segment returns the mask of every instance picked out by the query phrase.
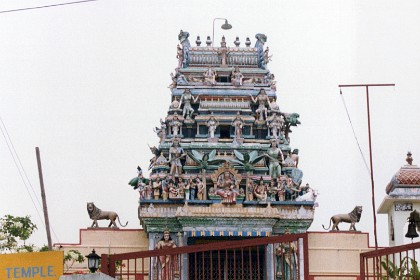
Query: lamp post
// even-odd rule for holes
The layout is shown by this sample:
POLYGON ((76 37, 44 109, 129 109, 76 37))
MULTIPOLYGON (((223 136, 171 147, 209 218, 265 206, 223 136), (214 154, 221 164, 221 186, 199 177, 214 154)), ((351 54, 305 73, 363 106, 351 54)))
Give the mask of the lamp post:
POLYGON ((216 20, 225 20, 225 22, 221 27, 222 29, 227 30, 231 29, 232 27, 232 25, 228 23, 228 20, 224 18, 214 18, 213 21, 213 25, 212 42, 212 48, 214 44, 214 25, 216 20))
POLYGON ((93 249, 91 253, 85 257, 88 259, 88 267, 91 272, 91 273, 95 273, 96 271, 99 267, 99 261, 101 258, 100 256, 96 254, 95 249, 93 249))

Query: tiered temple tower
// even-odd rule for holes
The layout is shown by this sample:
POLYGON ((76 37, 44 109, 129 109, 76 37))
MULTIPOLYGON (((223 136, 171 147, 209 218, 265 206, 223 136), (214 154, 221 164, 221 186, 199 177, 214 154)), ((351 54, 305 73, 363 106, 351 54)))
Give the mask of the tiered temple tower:
POLYGON ((215 240, 237 239, 253 237, 305 232, 313 221, 316 192, 307 184, 302 186, 303 173, 298 167, 299 162, 298 149, 292 148, 290 133, 291 127, 300 124, 298 113, 284 113, 276 102, 276 83, 273 75, 266 66, 271 59, 268 47, 264 48, 267 38, 264 34, 256 34, 255 46, 251 47, 250 39, 246 38, 245 45, 241 46, 238 38, 228 47, 224 36, 215 48, 209 36, 204 44, 197 36, 196 47, 190 44, 188 32, 181 31, 178 37, 180 42, 177 48, 178 65, 172 75, 171 102, 167 115, 161 118, 159 127, 154 128, 159 138, 159 146, 151 148, 154 155, 150 162, 150 177, 145 179, 140 167, 138 176, 129 183, 140 192, 139 207, 139 219, 149 238, 149 248, 153 249, 166 229, 180 246, 215 240))

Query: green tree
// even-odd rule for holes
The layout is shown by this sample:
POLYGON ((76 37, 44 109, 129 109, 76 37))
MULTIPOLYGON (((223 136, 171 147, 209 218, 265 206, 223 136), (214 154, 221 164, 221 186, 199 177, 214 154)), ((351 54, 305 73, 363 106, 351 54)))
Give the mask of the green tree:
POLYGON ((7 252, 11 253, 27 251, 30 252, 34 251, 34 244, 27 244, 27 241, 32 234, 38 227, 31 221, 30 216, 20 217, 15 217, 11 215, 6 215, 2 218, 0 218, 0 252, 7 252))

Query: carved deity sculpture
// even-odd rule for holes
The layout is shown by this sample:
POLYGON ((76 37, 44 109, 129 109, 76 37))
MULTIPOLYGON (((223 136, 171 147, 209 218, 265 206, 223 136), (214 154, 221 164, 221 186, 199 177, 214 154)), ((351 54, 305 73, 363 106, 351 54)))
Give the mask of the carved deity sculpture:
POLYGON ((243 83, 243 75, 240 71, 238 66, 236 66, 233 71, 232 70, 231 77, 232 85, 237 87, 242 85, 243 83))
POLYGON ((258 58, 258 66, 261 68, 265 69, 264 58, 264 50, 263 50, 265 42, 267 41, 267 39, 266 35, 259 33, 255 35, 255 37, 257 40, 255 46, 256 50, 257 48, 258 58))
MULTIPOLYGON (((295 280, 297 279, 297 244, 294 242, 285 242, 287 243, 282 243, 276 248, 275 253, 277 257, 276 279, 295 280)), ((287 231, 286 234, 290 234, 287 231)))
MULTIPOLYGON (((155 269, 157 267, 158 279, 165 280, 172 280, 179 277, 178 256, 176 255, 163 255, 156 258, 155 269)), ((169 231, 165 230, 163 236, 160 241, 157 242, 155 249, 165 249, 176 248, 177 246, 173 240, 171 239, 169 231)))
POLYGON ((217 74, 210 66, 207 71, 204 74, 204 85, 208 85, 213 86, 216 84, 216 76, 217 74))
POLYGON ((172 130, 172 134, 175 138, 176 137, 180 134, 182 126, 182 122, 180 121, 177 113, 175 112, 172 119, 169 123, 170 126, 172 130))
POLYGON ((171 166, 170 167, 170 175, 172 175, 172 177, 179 177, 182 173, 182 168, 181 159, 186 156, 183 149, 180 145, 179 140, 181 139, 177 138, 173 138, 172 143, 172 145, 169 150, 169 162, 171 166))
POLYGON ((230 203, 235 204, 236 202, 236 196, 238 195, 238 191, 236 188, 236 184, 235 180, 230 172, 226 171, 219 176, 217 183, 217 187, 220 188, 215 193, 221 197, 223 201, 221 202, 226 203, 230 203))
POLYGON ((254 184, 253 180, 249 180, 247 188, 248 194, 247 200, 249 201, 253 201, 254 199, 254 193, 253 195, 254 187, 255 187, 254 184))
POLYGON ((182 116, 187 119, 191 119, 192 114, 194 111, 194 110, 191 105, 193 103, 197 103, 198 99, 199 99, 199 95, 198 94, 196 98, 193 97, 191 92, 190 89, 186 89, 182 95, 180 101, 179 107, 181 107, 183 103, 184 104, 182 116))
MULTIPOLYGON (((191 46, 189 40, 188 41, 189 33, 187 32, 185 32, 181 30, 179 36, 178 34, 178 38, 182 46, 182 67, 184 68, 188 67, 189 63, 189 50, 191 46)), ((181 66, 178 67, 181 68, 181 66)))
POLYGON ((178 59, 178 68, 182 68, 184 60, 184 54, 183 50, 178 43, 177 48, 177 54, 176 58, 178 59))
POLYGON ((185 192, 186 194, 186 200, 190 199, 193 200, 195 199, 196 193, 196 185, 193 178, 191 177, 190 177, 187 182, 186 187, 185 189, 188 190, 189 194, 188 198, 187 195, 187 191, 185 192))
POLYGON ((241 139, 242 137, 242 130, 244 123, 241 117, 239 111, 236 116, 231 125, 234 127, 235 134, 234 135, 235 139, 241 139))
POLYGON ((205 190, 205 186, 201 180, 199 179, 201 178, 196 178, 196 182, 195 183, 197 187, 197 196, 198 200, 204 200, 205 190))
POLYGON ((274 97, 273 100, 271 102, 269 107, 270 107, 269 113, 270 112, 272 112, 276 114, 280 114, 280 110, 279 106, 276 102, 276 100, 274 97))
POLYGON ((299 151, 298 149, 294 149, 291 155, 291 159, 294 161, 294 165, 297 169, 298 166, 299 160, 299 151))
POLYGON ((226 67, 227 65, 227 56, 229 52, 226 46, 226 43, 225 38, 226 37, 222 36, 221 47, 219 49, 218 53, 221 57, 221 67, 226 67))
POLYGON ((215 132, 219 124, 219 123, 215 118, 212 112, 211 114, 206 124, 207 124, 209 136, 211 138, 215 138, 215 132))
POLYGON ((277 139, 282 138, 281 133, 282 129, 284 125, 284 117, 282 116, 277 116, 275 113, 274 116, 272 120, 270 122, 268 126, 269 129, 268 134, 269 136, 270 134, 270 128, 271 130, 271 134, 273 138, 277 140, 277 139))
POLYGON ((161 118, 160 121, 160 128, 156 127, 154 128, 154 132, 156 133, 159 138, 159 143, 163 143, 165 141, 166 137, 166 132, 167 126, 165 122, 161 118))
POLYGON ((266 67, 269 61, 271 61, 271 59, 272 55, 267 54, 269 53, 269 47, 267 47, 263 54, 263 61, 264 69, 266 69, 266 67))
POLYGON ((267 106, 271 108, 271 106, 269 98, 267 94, 264 89, 260 89, 260 91, 256 97, 254 98, 251 94, 249 95, 253 103, 258 103, 258 108, 256 111, 258 118, 259 121, 262 121, 267 119, 267 113, 268 111, 267 106))
POLYGON ((254 187, 254 191, 253 191, 255 198, 256 196, 257 201, 264 202, 267 200, 267 190, 266 186, 265 186, 262 178, 261 178, 258 185, 254 187))
POLYGON ((281 166, 279 160, 279 156, 283 162, 284 161, 284 157, 281 149, 277 147, 277 144, 275 139, 270 139, 271 146, 267 151, 265 155, 269 158, 269 173, 271 178, 274 179, 280 177, 281 173, 281 166))
POLYGON ((281 177, 278 177, 277 180, 277 194, 279 201, 284 201, 285 199, 286 189, 285 191, 284 184, 286 184, 282 181, 285 180, 281 177))
POLYGON ((162 183, 160 178, 158 177, 155 182, 154 181, 152 185, 153 191, 153 195, 155 200, 158 200, 160 196, 160 192, 162 187, 162 183))

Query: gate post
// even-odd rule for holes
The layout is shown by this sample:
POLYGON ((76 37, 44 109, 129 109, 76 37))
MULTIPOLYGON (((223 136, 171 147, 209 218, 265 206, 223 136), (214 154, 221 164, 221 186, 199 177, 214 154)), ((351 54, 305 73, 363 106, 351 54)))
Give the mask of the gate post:
POLYGON ((273 263, 274 257, 273 253, 274 251, 274 244, 268 244, 264 247, 266 247, 266 261, 265 259, 266 264, 265 279, 269 280, 273 280, 275 279, 274 276, 275 271, 274 266, 274 261, 273 263))

